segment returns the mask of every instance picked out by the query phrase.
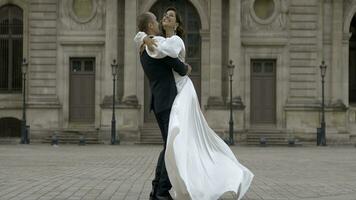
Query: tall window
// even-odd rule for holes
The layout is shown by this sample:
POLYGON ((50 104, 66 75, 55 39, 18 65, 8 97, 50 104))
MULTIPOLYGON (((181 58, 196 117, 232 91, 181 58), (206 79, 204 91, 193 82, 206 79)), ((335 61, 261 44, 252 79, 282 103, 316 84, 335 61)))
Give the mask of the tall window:
POLYGON ((0 8, 0 92, 4 92, 8 93, 13 92, 20 92, 22 88, 22 79, 21 68, 23 44, 23 13, 22 9, 16 6, 12 5, 7 5, 0 8))

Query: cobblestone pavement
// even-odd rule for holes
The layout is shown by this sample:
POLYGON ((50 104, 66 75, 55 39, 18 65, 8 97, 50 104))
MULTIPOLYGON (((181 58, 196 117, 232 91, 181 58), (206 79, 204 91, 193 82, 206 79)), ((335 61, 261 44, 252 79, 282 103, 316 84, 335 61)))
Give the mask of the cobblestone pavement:
MULTIPOLYGON (((88 145, 84 146, 72 145, 61 145, 57 147, 40 144, 33 144, 29 145, 0 145, 0 200, 15 200, 47 200, 51 199, 60 200, 77 200, 81 199, 88 200, 94 199, 101 200, 147 200, 158 154, 162 147, 158 146, 124 145, 113 146, 107 145, 88 145)), ((242 164, 248 167, 255 175, 252 185, 244 200, 284 200, 288 199, 297 200, 301 199, 312 200, 356 200, 356 148, 350 146, 338 147, 255 147, 233 146, 233 150, 242 164)), ((225 200, 233 199, 229 193, 221 197, 225 200)))

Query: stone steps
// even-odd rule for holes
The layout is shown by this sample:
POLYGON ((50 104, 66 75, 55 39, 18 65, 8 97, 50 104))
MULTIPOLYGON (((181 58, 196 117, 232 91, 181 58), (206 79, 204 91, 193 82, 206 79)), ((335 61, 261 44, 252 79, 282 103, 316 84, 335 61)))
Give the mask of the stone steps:
POLYGON ((140 141, 137 143, 142 144, 163 144, 163 141, 160 130, 157 124, 145 124, 141 130, 141 134, 140 141))
POLYGON ((350 140, 351 144, 353 144, 356 148, 356 133, 352 133, 351 135, 350 133, 350 140))
POLYGON ((4 138, 0 138, 0 144, 19 144, 21 140, 21 138, 19 137, 2 137, 4 138))
MULTIPOLYGON (((59 144, 79 144, 81 138, 83 138, 86 144, 99 144, 99 136, 97 131, 90 129, 85 129, 76 128, 72 129, 65 129, 61 131, 58 131, 56 136, 58 140, 59 144)), ((53 135, 44 139, 43 143, 52 143, 52 141, 53 135)))
POLYGON ((257 129, 253 130, 249 130, 247 134, 247 144, 250 145, 260 145, 260 141, 263 140, 265 141, 266 145, 278 146, 283 145, 288 145, 288 142, 287 135, 283 132, 279 130, 263 129, 257 129))

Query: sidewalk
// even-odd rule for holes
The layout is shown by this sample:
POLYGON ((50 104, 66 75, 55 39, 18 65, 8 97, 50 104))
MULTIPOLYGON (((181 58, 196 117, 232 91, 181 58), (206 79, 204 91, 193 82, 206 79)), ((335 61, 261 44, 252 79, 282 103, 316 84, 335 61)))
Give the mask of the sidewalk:
MULTIPOLYGON (((108 145, 88 145, 84 146, 72 145, 61 145, 57 147, 39 144, 29 145, 0 145, 0 200, 47 200, 51 199, 58 200, 95 200, 148 200, 148 196, 151 189, 151 182, 157 158, 162 147, 159 146, 123 145, 112 146, 108 145)), ((231 148, 241 163, 248 167, 255 175, 252 185, 244 200, 337 200, 356 200, 356 148, 351 146, 337 147, 255 147, 235 146, 231 148)), ((228 194, 221 199, 227 200, 233 197, 228 194)))

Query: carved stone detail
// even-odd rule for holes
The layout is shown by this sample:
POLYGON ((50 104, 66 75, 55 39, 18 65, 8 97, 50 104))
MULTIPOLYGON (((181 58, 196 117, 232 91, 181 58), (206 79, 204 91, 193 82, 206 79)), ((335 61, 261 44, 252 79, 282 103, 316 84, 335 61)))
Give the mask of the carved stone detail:
POLYGON ((351 7, 351 5, 355 4, 356 2, 355 0, 344 0, 344 10, 345 10, 351 7))
POLYGON ((343 5, 343 21, 344 25, 343 30, 344 28, 344 33, 349 33, 350 29, 349 31, 350 24, 352 20, 352 17, 356 14, 355 11, 356 0, 344 0, 343 5))
POLYGON ((356 5, 356 0, 345 0, 343 6, 344 10, 343 15, 344 13, 344 18, 348 16, 349 15, 349 11, 350 13, 352 8, 353 10, 353 6, 356 5))
POLYGON ((105 10, 105 0, 88 0, 88 2, 92 4, 87 6, 91 8, 92 8, 89 14, 84 17, 80 16, 77 16, 77 13, 74 7, 75 3, 79 0, 61 0, 60 3, 60 7, 59 12, 62 29, 77 30, 101 30, 104 28, 105 10))
POLYGON ((270 17, 266 19, 262 19, 260 18, 255 14, 254 5, 255 0, 243 0, 241 4, 241 10, 242 30, 247 31, 260 31, 258 30, 265 31, 265 30, 272 31, 277 31, 286 30, 288 21, 289 1, 290 0, 273 0, 274 2, 274 10, 270 17))

